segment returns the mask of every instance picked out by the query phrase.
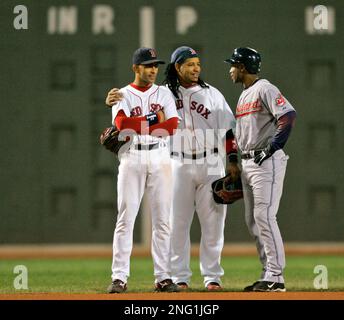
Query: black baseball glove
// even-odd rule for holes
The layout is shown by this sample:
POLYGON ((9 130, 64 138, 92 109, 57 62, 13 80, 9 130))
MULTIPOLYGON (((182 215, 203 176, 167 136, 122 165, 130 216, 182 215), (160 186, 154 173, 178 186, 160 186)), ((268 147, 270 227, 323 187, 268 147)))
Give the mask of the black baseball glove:
POLYGON ((243 198, 243 194, 241 178, 239 176, 234 182, 230 175, 226 175, 226 176, 220 179, 216 180, 212 183, 213 197, 215 202, 221 204, 231 204, 240 199, 243 198))
POLYGON ((108 150, 116 154, 117 155, 120 149, 126 142, 126 139, 122 140, 120 137, 120 132, 116 127, 112 126, 104 129, 100 136, 100 143, 108 150))

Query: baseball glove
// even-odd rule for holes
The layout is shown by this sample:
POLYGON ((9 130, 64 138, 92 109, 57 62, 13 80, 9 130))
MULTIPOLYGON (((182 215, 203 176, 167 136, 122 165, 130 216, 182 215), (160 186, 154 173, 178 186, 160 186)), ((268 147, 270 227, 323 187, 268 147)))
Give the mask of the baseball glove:
POLYGON ((108 150, 116 154, 117 155, 120 149, 126 142, 126 140, 120 140, 119 136, 120 132, 116 127, 112 126, 104 129, 100 136, 100 143, 108 150))
POLYGON ((212 184, 213 197, 215 202, 221 204, 231 204, 240 199, 243 198, 243 194, 241 178, 240 177, 234 181, 233 180, 230 175, 226 175, 226 176, 220 179, 214 181, 212 184))

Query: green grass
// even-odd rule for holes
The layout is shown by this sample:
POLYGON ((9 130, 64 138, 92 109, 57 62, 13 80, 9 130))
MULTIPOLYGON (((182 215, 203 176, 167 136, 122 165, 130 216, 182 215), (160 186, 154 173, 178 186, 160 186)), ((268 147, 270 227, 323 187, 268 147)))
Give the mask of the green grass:
MULTIPOLYGON (((110 280, 111 259, 22 259, 20 260, 6 260, 0 261, 0 293, 37 292, 93 293, 105 293, 110 280), (28 290, 18 290, 14 289, 13 283, 18 274, 14 273, 15 265, 26 265, 28 272, 28 290)), ((344 256, 310 256, 302 257, 287 257, 287 266, 285 270, 285 278, 288 291, 315 291, 313 284, 314 278, 318 275, 313 272, 316 265, 326 265, 328 272, 328 291, 344 291, 344 256)), ((222 278, 225 291, 242 291, 243 287, 257 280, 260 273, 260 265, 257 257, 243 257, 223 257, 222 264, 226 275, 222 278)), ((131 275, 128 282, 128 292, 151 292, 153 288, 153 267, 151 258, 131 258, 131 275)), ((200 274, 198 259, 193 257, 191 264, 193 274, 191 286, 193 291, 204 291, 203 280, 200 274)))

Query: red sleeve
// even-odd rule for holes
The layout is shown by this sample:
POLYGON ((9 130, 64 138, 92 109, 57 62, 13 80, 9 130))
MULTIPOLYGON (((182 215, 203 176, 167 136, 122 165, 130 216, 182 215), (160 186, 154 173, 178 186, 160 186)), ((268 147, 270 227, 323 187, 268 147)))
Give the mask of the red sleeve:
MULTIPOLYGON (((142 121, 146 122, 146 118, 145 116, 141 117, 127 117, 124 112, 123 110, 120 110, 117 115, 115 119, 114 124, 120 131, 125 129, 129 129, 133 130, 138 133, 141 133, 142 125, 142 121)), ((145 124, 144 127, 145 128, 149 125, 145 124)))
POLYGON ((150 127, 149 128, 149 134, 153 133, 151 134, 154 136, 165 136, 172 135, 174 134, 174 130, 177 129, 178 125, 178 119, 177 117, 173 117, 161 123, 156 124, 150 127))
POLYGON ((232 130, 231 129, 227 131, 226 136, 226 146, 225 144, 226 149, 226 153, 229 154, 233 153, 237 153, 237 146, 234 135, 232 130))
POLYGON ((226 143, 225 148, 226 146, 226 152, 229 158, 229 162, 236 163, 237 163, 238 159, 237 158, 237 154, 238 150, 234 135, 232 130, 228 130, 226 134, 226 143))
POLYGON ((177 128, 178 124, 178 118, 176 117, 171 118, 161 123, 159 123, 149 127, 145 116, 141 117, 127 117, 122 109, 120 110, 117 115, 114 122, 116 126, 120 131, 125 129, 129 129, 133 130, 139 134, 149 134, 154 133, 151 135, 158 136, 162 136, 173 135, 174 133, 173 131, 177 128), (154 132, 152 131, 157 130, 154 132), (144 122, 144 124, 141 123, 144 122))
POLYGON ((234 152, 237 153, 237 146, 234 138, 230 138, 232 139, 227 139, 226 142, 226 153, 229 154, 234 152))

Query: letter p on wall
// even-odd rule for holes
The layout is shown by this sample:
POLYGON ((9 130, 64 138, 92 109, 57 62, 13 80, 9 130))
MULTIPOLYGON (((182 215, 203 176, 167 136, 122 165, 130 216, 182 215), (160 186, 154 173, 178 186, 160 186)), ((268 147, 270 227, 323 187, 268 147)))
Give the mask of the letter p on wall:
POLYGON ((198 17, 196 10, 193 7, 189 6, 181 6, 176 9, 176 30, 178 34, 182 34, 183 35, 187 33, 189 28, 193 26, 197 23, 198 17))

